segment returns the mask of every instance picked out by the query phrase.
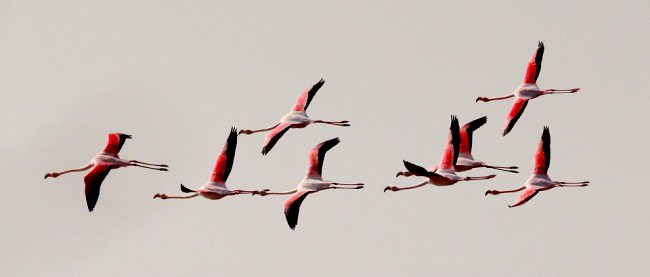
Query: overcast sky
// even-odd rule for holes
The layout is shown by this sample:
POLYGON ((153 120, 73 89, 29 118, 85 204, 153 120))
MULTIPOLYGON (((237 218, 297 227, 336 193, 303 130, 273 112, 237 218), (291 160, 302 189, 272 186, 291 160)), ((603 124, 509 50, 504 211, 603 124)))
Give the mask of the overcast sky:
MULTIPOLYGON (((0 1, 0 222, 0 276, 83 276, 278 275, 303 276, 454 275, 531 276, 648 275, 650 254, 647 167, 649 54, 649 1, 311 1, 62 1, 0 1), (232 189, 293 190, 306 173, 308 151, 322 141, 340 136, 341 143, 328 152, 323 171, 324 178, 341 182, 365 182, 364 190, 320 192, 309 196, 302 205, 299 224, 294 232, 288 228, 281 208, 286 196, 251 197, 245 194, 213 202, 203 198, 172 201, 152 200, 154 193, 180 194, 179 183, 195 189, 206 182, 231 126, 248 129, 269 127, 292 108, 298 95, 322 77, 327 80, 308 108, 312 119, 350 120, 352 127, 317 125, 287 132, 267 157, 260 154, 264 133, 239 137, 236 159, 227 185, 232 189), (413 185, 422 178, 395 178, 403 158, 426 167, 439 163, 452 114, 458 115, 461 124, 485 115, 489 122, 474 134, 474 157, 495 165, 519 165, 521 174, 498 172, 495 179, 392 193, 381 191, 387 185, 413 185), (170 173, 130 167, 112 171, 105 181, 95 212, 87 212, 81 172, 43 181, 43 174, 83 166, 102 149, 110 132, 133 134, 120 153, 123 158, 170 165, 170 173), (499 135, 513 100, 475 104, 476 96, 503 96, 518 87, 540 39, 547 45, 538 84, 543 88, 582 88, 578 94, 545 96, 531 101, 522 117, 508 137, 499 135), (549 175, 560 181, 592 181, 588 188, 561 188, 542 192, 522 207, 507 208, 519 194, 483 195, 486 189, 509 189, 521 186, 533 171, 533 156, 544 126, 550 126, 553 152, 549 175)), ((461 175, 478 176, 494 172, 478 168, 461 175)))

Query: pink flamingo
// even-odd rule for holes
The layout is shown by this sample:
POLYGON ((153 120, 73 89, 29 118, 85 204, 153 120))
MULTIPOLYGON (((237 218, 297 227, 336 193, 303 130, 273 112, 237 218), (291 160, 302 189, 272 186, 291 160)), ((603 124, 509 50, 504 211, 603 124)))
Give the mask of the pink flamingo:
POLYGON ((408 171, 404 172, 398 172, 396 176, 404 176, 408 177, 413 175, 417 176, 428 177, 428 179, 414 186, 400 188, 395 186, 389 186, 385 187, 384 192, 388 190, 393 191, 397 191, 417 188, 428 184, 432 184, 438 186, 449 186, 461 181, 481 180, 490 179, 497 175, 492 175, 476 177, 463 177, 456 175, 454 167, 458 159, 461 141, 458 120, 456 116, 452 116, 451 119, 450 133, 444 150, 441 163, 437 166, 433 166, 428 170, 404 160, 403 163, 408 171))
POLYGON ((103 151, 94 157, 89 164, 80 168, 73 169, 60 172, 50 172, 45 175, 45 180, 49 177, 55 178, 61 175, 72 172, 81 172, 93 168, 84 178, 85 186, 85 193, 88 210, 92 212, 98 200, 102 183, 112 168, 113 169, 129 166, 134 166, 163 171, 168 171, 167 165, 161 164, 153 164, 141 162, 134 160, 129 160, 121 159, 118 154, 126 140, 133 138, 129 135, 118 133, 112 133, 108 135, 108 141, 103 151), (155 166, 149 167, 144 165, 155 166))
POLYGON ((536 83, 538 77, 541 70, 542 60, 544 49, 544 44, 540 41, 536 52, 528 64, 527 71, 523 82, 514 92, 504 96, 495 98, 477 97, 476 102, 480 101, 487 102, 495 100, 500 100, 515 97, 515 102, 506 120, 503 133, 503 137, 510 132, 519 118, 521 117, 530 99, 533 99, 543 95, 563 93, 576 93, 581 88, 565 89, 549 89, 543 90, 538 87, 536 83))
MULTIPOLYGON (((520 173, 514 169, 518 169, 517 166, 504 167, 502 166, 494 166, 488 165, 483 162, 475 160, 471 153, 472 149, 473 132, 485 124, 487 120, 486 116, 474 120, 464 125, 460 130, 460 139, 461 137, 459 156, 456 164, 454 168, 456 172, 463 172, 475 168, 483 167, 498 170, 515 173, 520 173)), ((433 171, 435 171, 436 167, 433 171)))
POLYGON ((186 199, 195 197, 199 195, 212 200, 217 200, 227 196, 249 193, 253 193, 256 191, 233 190, 229 190, 226 186, 226 181, 231 171, 234 161, 237 142, 237 130, 233 127, 231 130, 227 140, 217 160, 209 181, 197 190, 196 191, 189 189, 181 184, 180 187, 182 192, 191 194, 184 196, 168 196, 165 194, 156 193, 153 198, 170 199, 186 199))
POLYGON ((331 125, 348 127, 349 125, 347 120, 335 122, 319 120, 311 120, 306 113, 307 108, 318 90, 323 86, 324 80, 322 79, 311 87, 313 88, 301 93, 292 111, 287 114, 280 119, 280 122, 268 128, 256 130, 251 130, 245 129, 240 131, 240 134, 250 134, 272 130, 265 138, 263 145, 262 154, 265 155, 269 152, 281 137, 291 128, 303 128, 313 123, 322 123, 331 125))
POLYGON ((361 189, 365 185, 361 183, 353 184, 347 184, 328 181, 323 181, 322 176, 322 168, 326 152, 339 143, 339 139, 335 138, 319 144, 309 152, 309 166, 306 175, 296 189, 284 192, 268 192, 268 190, 258 191, 254 193, 262 196, 271 195, 281 195, 292 194, 292 196, 284 202, 284 213, 289 227, 293 230, 297 226, 300 206, 306 197, 311 193, 329 189, 361 189))
POLYGON ((502 193, 510 193, 525 190, 512 205, 508 207, 515 207, 525 203, 535 196, 538 192, 548 190, 555 187, 583 187, 588 185, 590 181, 576 182, 560 182, 551 180, 547 173, 550 165, 551 152, 550 145, 551 141, 549 127, 545 127, 535 155, 535 168, 533 174, 524 185, 516 189, 504 191, 492 190, 486 191, 485 195, 491 194, 496 195, 502 193))

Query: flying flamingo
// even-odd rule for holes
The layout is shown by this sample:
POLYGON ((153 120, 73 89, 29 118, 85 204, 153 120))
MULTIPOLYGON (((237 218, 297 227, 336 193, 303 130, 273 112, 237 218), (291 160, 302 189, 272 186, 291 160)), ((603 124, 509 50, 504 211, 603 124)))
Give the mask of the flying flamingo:
POLYGON ((428 184, 432 184, 438 186, 449 186, 461 181, 481 180, 490 179, 497 175, 492 175, 476 177, 463 177, 456 175, 454 167, 457 162, 459 154, 461 139, 458 120, 456 116, 452 116, 451 119, 450 131, 441 162, 438 166, 431 166, 428 171, 422 167, 411 163, 405 160, 403 162, 408 171, 397 173, 396 177, 403 176, 409 177, 414 175, 417 176, 428 177, 428 180, 422 182, 414 186, 400 188, 395 186, 389 186, 385 187, 384 192, 388 190, 397 191, 417 188, 428 184))
POLYGON ((113 169, 129 166, 134 166, 163 171, 167 171, 167 165, 161 164, 153 164, 141 162, 134 160, 129 160, 121 159, 118 154, 126 140, 133 138, 129 135, 118 133, 112 133, 108 135, 108 141, 103 151, 94 157, 89 164, 83 167, 59 172, 51 172, 46 174, 44 178, 46 179, 49 177, 55 178, 66 173, 84 171, 93 168, 84 178, 86 200, 89 212, 92 212, 98 200, 102 183, 112 168, 113 169), (145 165, 154 166, 149 167, 145 165))
POLYGON ((538 77, 541 70, 542 60, 544 49, 544 44, 540 41, 536 52, 528 64, 527 71, 523 82, 514 92, 504 96, 495 98, 477 97, 476 102, 480 101, 487 102, 495 100, 500 100, 515 97, 515 102, 506 120, 503 133, 503 136, 507 135, 512 129, 517 121, 523 113, 530 99, 533 99, 543 95, 563 93, 576 93, 581 88, 565 89, 549 89, 543 90, 538 87, 536 83, 538 77))
POLYGON ((502 193, 510 193, 525 190, 512 205, 508 207, 515 207, 525 203, 535 196, 538 192, 548 190, 557 187, 583 187, 588 185, 590 181, 576 182, 560 182, 551 180, 547 173, 550 165, 551 153, 550 145, 551 141, 549 127, 545 127, 535 155, 535 168, 533 174, 524 185, 516 189, 504 191, 492 190, 486 191, 485 195, 492 194, 496 195, 502 193))
POLYGON ((322 87, 325 81, 322 79, 311 87, 313 88, 301 93, 292 111, 287 114, 280 119, 280 122, 268 128, 256 130, 252 130, 244 129, 239 132, 247 135, 259 132, 272 130, 267 135, 263 143, 262 154, 265 155, 269 152, 281 137, 291 128, 303 128, 313 123, 321 123, 346 127, 350 126, 347 120, 335 122, 319 120, 311 120, 306 113, 307 108, 318 90, 322 87))
POLYGON ((284 211, 287 222, 291 229, 295 229, 298 221, 299 209, 301 204, 308 194, 329 189, 361 189, 365 185, 361 183, 353 184, 346 184, 322 180, 322 168, 326 152, 339 143, 339 138, 334 138, 319 144, 309 152, 309 166, 306 175, 296 189, 284 192, 268 192, 268 190, 258 191, 254 193, 262 196, 271 195, 281 195, 292 194, 292 196, 284 202, 284 211))
POLYGON ((209 181, 197 190, 195 191, 187 188, 181 184, 180 187, 182 192, 187 193, 192 193, 185 196, 168 196, 165 194, 156 193, 153 198, 170 199, 186 199, 195 197, 199 195, 212 200, 217 200, 227 196, 248 193, 252 193, 255 191, 233 190, 229 190, 225 184, 233 165, 237 143, 237 130, 233 127, 231 130, 227 140, 217 160, 209 181))
MULTIPOLYGON (((473 132, 485 124, 487 120, 486 116, 474 120, 464 125, 460 130, 460 139, 461 137, 459 156, 456 164, 454 168, 456 172, 463 172, 475 168, 482 167, 515 173, 520 173, 514 169, 518 169, 517 166, 504 167, 500 166, 494 166, 488 165, 483 162, 475 160, 471 153, 472 147, 473 132)), ((435 171, 436 167, 433 171, 435 171)))

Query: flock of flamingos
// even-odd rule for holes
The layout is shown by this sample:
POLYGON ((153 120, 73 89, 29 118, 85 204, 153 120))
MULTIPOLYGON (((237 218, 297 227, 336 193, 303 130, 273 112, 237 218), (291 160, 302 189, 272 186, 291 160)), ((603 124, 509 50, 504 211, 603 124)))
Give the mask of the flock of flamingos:
MULTIPOLYGON (((284 203, 284 211, 289 227, 294 230, 297 224, 300 206, 308 194, 329 189, 361 189, 365 185, 361 183, 340 183, 322 180, 322 168, 326 152, 335 146, 340 142, 338 138, 330 139, 319 144, 309 152, 309 166, 305 176, 295 189, 283 192, 271 192, 267 189, 250 191, 227 189, 226 182, 234 162, 238 135, 269 131, 265 138, 261 152, 265 156, 290 128, 303 128, 314 123, 328 124, 338 126, 350 126, 347 121, 336 121, 312 120, 307 116, 306 111, 318 90, 324 85, 322 79, 300 95, 293 109, 276 124, 264 129, 238 131, 233 126, 208 182, 196 190, 189 189, 181 184, 181 190, 186 196, 169 196, 165 194, 155 194, 154 198, 167 199, 185 199, 202 196, 208 199, 217 200, 227 196, 246 194, 265 196, 270 195, 291 195, 284 203)), ((455 173, 482 167, 514 173, 518 173, 516 166, 494 166, 475 160, 471 153, 473 132, 486 123, 488 117, 482 117, 465 124, 461 129, 457 117, 451 116, 450 132, 445 146, 440 164, 427 169, 403 160, 406 171, 397 173, 397 177, 402 176, 412 176, 427 177, 425 181, 413 186, 407 187, 387 186, 383 192, 413 189, 429 184, 440 186, 449 186, 461 181, 486 180, 497 176, 463 177, 455 173)), ((86 201, 89 211, 93 210, 99 198, 101 184, 112 169, 129 166, 134 166, 167 172, 168 165, 146 163, 134 160, 121 159, 118 154, 126 140, 132 136, 119 133, 108 134, 108 141, 103 151, 94 157, 88 165, 79 168, 58 172, 47 173, 44 178, 55 178, 66 173, 92 170, 84 177, 86 201)), ((551 155, 550 145, 551 141, 549 128, 545 126, 535 156, 535 167, 532 175, 523 186, 512 190, 487 190, 484 195, 524 191, 510 207, 515 207, 525 203, 541 191, 557 187, 578 187, 587 186, 590 181, 576 182, 552 181, 548 175, 551 155)), ((536 83, 541 67, 545 44, 539 42, 537 50, 528 64, 527 70, 523 83, 513 92, 505 96, 495 98, 479 97, 475 100, 486 102, 515 97, 515 103, 507 117, 503 132, 504 136, 510 132, 523 113, 529 101, 543 95, 562 93, 576 93, 580 88, 563 90, 551 89, 541 90, 536 83)))

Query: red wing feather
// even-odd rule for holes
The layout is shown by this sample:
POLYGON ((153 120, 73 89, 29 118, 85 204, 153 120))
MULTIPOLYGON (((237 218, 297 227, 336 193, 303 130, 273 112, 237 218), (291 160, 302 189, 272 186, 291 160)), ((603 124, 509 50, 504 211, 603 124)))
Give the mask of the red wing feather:
POLYGON ((85 187, 85 193, 88 210, 92 212, 98 200, 100 192, 100 188, 105 178, 111 170, 111 164, 96 164, 88 174, 84 177, 85 187))
POLYGON ((119 152, 124 144, 126 139, 131 137, 131 136, 123 134, 117 133, 112 133, 108 135, 108 140, 105 146, 103 151, 106 152, 110 153, 117 157, 119 152))
POLYGON ((339 137, 333 139, 320 143, 309 152, 309 166, 307 174, 309 176, 317 176, 322 179, 322 169, 326 152, 335 146, 340 142, 339 137))
POLYGON ((487 117, 485 116, 474 120, 466 124, 461 128, 460 133, 461 138, 460 149, 460 153, 471 153, 472 147, 473 132, 482 126, 487 122, 487 117))
POLYGON ((234 162, 236 146, 237 146, 237 132, 236 128, 232 127, 226 143, 217 159, 215 166, 211 175, 210 181, 215 182, 221 182, 225 183, 231 171, 234 162))
POLYGON ((453 170, 457 160, 460 149, 460 133, 458 120, 456 116, 452 116, 452 121, 450 127, 450 132, 448 138, 445 148, 443 152, 443 156, 440 165, 440 169, 453 170))
POLYGON ((541 70, 542 61, 544 50, 544 44, 540 41, 538 45, 538 48, 535 54, 529 62, 528 65, 526 74, 524 79, 524 83, 535 84, 541 70))
POLYGON ((298 222, 299 212, 300 206, 303 201, 311 191, 297 191, 288 199, 284 202, 284 211, 287 222, 292 231, 296 226, 298 222))
POLYGON ((300 94, 295 105, 293 109, 293 111, 306 111, 310 103, 318 90, 322 87, 324 83, 324 79, 321 79, 308 90, 307 90, 300 94))
POLYGON ((503 133, 503 136, 507 135, 512 129, 523 113, 528 103, 528 99, 518 98, 517 98, 506 120, 503 133))
POLYGON ((291 128, 292 124, 290 123, 281 123, 268 133, 263 144, 262 154, 265 155, 269 152, 281 137, 291 128))
POLYGON ((524 191, 517 199, 513 204, 514 205, 509 205, 509 207, 514 207, 522 205, 534 197, 539 191, 539 190, 528 188, 527 187, 524 191))

